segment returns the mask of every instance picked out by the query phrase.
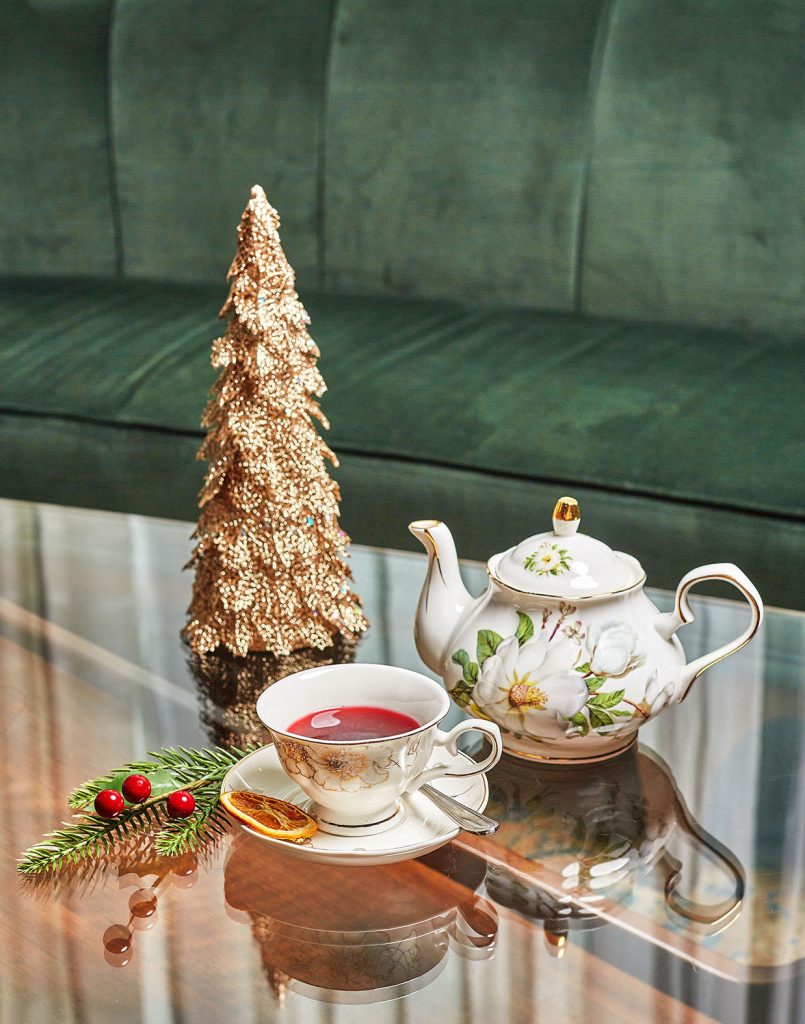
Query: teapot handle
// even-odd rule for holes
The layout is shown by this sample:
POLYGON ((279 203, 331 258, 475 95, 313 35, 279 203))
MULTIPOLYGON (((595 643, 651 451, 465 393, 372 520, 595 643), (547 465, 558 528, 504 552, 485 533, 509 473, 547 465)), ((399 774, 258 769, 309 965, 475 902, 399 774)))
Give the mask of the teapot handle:
POLYGON ((689 604, 688 593, 691 587, 706 580, 722 580, 732 584, 741 592, 750 605, 752 617, 748 628, 734 640, 683 666, 680 683, 674 699, 677 703, 685 698, 694 680, 707 669, 739 650, 752 639, 758 630, 763 618, 763 602, 755 586, 741 569, 731 563, 715 563, 697 567, 686 574, 681 580, 676 590, 674 611, 657 616, 655 622, 656 628, 665 639, 670 639, 680 627, 693 621, 694 616, 689 604))
POLYGON ((670 913, 710 933, 722 930, 740 914, 745 893, 746 883, 744 870, 740 862, 732 852, 703 829, 691 816, 682 798, 677 794, 676 806, 677 822, 693 846, 719 867, 731 883, 732 894, 717 903, 704 904, 689 899, 678 891, 678 884, 682 875, 682 864, 665 849, 659 863, 665 871, 664 895, 666 907, 670 913))

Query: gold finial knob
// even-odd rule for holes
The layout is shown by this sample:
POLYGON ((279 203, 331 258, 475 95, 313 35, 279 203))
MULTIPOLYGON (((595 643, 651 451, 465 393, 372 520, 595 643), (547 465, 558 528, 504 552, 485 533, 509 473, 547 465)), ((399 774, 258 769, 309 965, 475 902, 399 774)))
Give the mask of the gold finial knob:
POLYGON ((559 499, 554 508, 552 520, 555 534, 561 536, 569 536, 574 534, 578 529, 580 521, 580 510, 578 502, 570 496, 564 496, 559 499))
POLYGON ((575 498, 568 496, 563 496, 556 503, 553 514, 553 518, 563 521, 571 521, 580 519, 580 510, 578 502, 575 498))

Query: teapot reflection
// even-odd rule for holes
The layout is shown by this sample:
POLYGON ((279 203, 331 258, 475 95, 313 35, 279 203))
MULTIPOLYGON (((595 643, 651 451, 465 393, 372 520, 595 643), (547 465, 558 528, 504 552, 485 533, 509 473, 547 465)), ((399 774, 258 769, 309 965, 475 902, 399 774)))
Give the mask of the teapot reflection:
POLYGON ((670 921, 683 928, 712 935, 730 925, 740 913, 745 887, 744 871, 734 855, 695 822, 676 787, 670 768, 652 751, 642 745, 615 760, 586 768, 535 767, 505 757, 489 775, 491 794, 486 812, 502 823, 494 845, 515 856, 490 859, 485 891, 493 900, 528 917, 544 921, 545 940, 551 953, 562 955, 570 931, 600 927, 631 903, 639 881, 659 887, 670 921), (670 852, 669 844, 685 850, 679 859, 670 852))
POLYGON ((485 877, 486 863, 481 857, 452 845, 417 861, 358 868, 301 863, 244 834, 237 836, 228 853, 224 870, 225 899, 230 917, 250 923, 270 985, 281 995, 288 989, 320 1001, 343 1003, 371 1003, 397 998, 427 986, 444 969, 449 949, 468 959, 490 959, 494 954, 498 928, 497 912, 491 903, 474 893, 485 877))

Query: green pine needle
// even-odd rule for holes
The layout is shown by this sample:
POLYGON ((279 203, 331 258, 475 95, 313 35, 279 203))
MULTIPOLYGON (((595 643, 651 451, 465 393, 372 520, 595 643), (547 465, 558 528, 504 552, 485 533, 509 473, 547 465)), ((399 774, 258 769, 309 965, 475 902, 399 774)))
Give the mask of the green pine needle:
POLYGON ((169 783, 162 782, 159 791, 142 804, 127 807, 118 818, 107 819, 83 810, 26 851, 18 861, 17 868, 22 875, 33 876, 96 856, 110 855, 118 844, 133 838, 147 829, 156 830, 155 848, 158 855, 173 856, 188 852, 215 840, 225 833, 227 820, 219 805, 220 784, 230 768, 256 748, 252 746, 245 750, 216 748, 205 750, 180 747, 150 753, 151 761, 133 762, 81 785, 71 793, 67 803, 76 810, 85 807, 114 780, 133 772, 145 774, 168 773, 169 783), (188 819, 170 819, 165 816, 164 801, 169 793, 178 789, 188 789, 194 792, 197 808, 188 819))
POLYGON ((153 760, 132 762, 85 783, 75 789, 68 797, 68 806, 74 809, 80 809, 92 803, 99 792, 106 788, 117 778, 133 772, 148 775, 161 770, 169 772, 176 783, 177 789, 223 770, 221 775, 256 747, 249 747, 246 751, 235 748, 188 749, 181 747, 148 753, 153 760))
POLYGON ((207 798, 199 798, 199 791, 195 794, 198 800, 196 813, 188 819, 168 820, 156 835, 155 848, 158 855, 170 857, 180 855, 215 842, 228 831, 228 820, 218 804, 219 789, 216 785, 214 792, 207 798))
POLYGON ((137 807, 130 810, 126 815, 116 819, 106 819, 94 814, 77 815, 74 821, 62 823, 63 827, 47 834, 41 842, 31 847, 18 862, 18 871, 25 875, 34 875, 85 859, 93 856, 111 852, 114 845, 131 837, 135 829, 149 824, 155 815, 151 808, 137 807))

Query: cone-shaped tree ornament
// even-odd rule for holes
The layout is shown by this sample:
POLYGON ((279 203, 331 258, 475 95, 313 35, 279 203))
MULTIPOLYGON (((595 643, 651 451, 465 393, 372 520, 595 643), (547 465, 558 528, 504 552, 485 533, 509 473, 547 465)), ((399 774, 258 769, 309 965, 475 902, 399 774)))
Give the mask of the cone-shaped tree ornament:
POLYGON ((339 527, 339 488, 326 469, 325 458, 337 466, 337 459, 316 430, 313 417, 329 428, 316 400, 327 389, 316 365, 319 351, 306 330, 310 320, 295 291, 295 277, 280 244, 279 216, 256 185, 239 224, 237 252, 228 274, 232 285, 220 316, 229 320, 225 335, 213 342, 212 365, 221 369, 201 422, 208 432, 197 456, 210 464, 200 499, 200 519, 193 537, 198 541, 188 566, 196 572, 185 637, 196 652, 212 651, 222 645, 238 656, 261 650, 283 655, 302 647, 328 648, 336 638, 355 639, 367 626, 359 599, 350 589, 351 574, 346 561, 350 539, 339 527))

